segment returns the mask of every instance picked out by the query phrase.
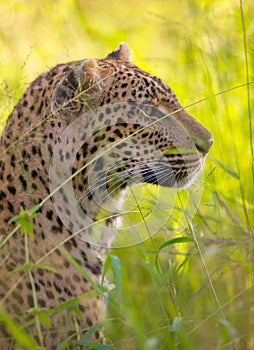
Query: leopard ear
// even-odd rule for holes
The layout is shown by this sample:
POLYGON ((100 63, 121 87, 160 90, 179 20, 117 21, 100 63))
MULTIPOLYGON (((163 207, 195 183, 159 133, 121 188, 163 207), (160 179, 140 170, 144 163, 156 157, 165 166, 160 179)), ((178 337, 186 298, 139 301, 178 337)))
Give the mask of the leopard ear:
POLYGON ((95 99, 98 98, 99 93, 102 87, 102 80, 100 76, 99 68, 95 59, 86 59, 76 68, 71 70, 56 86, 52 95, 51 106, 51 111, 66 117, 74 116, 78 114, 83 110, 85 106, 89 105, 92 107, 95 99))
POLYGON ((118 60, 127 61, 129 60, 130 52, 128 45, 124 42, 120 44, 119 47, 112 52, 106 56, 106 59, 111 59, 118 60))

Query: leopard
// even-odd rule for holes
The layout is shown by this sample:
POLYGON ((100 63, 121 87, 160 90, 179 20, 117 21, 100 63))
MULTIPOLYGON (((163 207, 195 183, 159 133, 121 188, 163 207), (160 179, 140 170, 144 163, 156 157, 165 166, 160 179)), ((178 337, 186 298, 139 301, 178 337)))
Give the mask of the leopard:
MULTIPOLYGON (((187 112, 180 104, 175 94, 161 79, 139 68, 130 61, 130 51, 126 43, 122 43, 103 59, 90 58, 59 64, 37 77, 27 88, 9 116, 0 140, 0 244, 1 248, 0 305, 0 344, 2 349, 27 348, 17 335, 18 331, 25 332, 35 349, 56 349, 59 343, 65 344, 64 349, 78 348, 77 343, 91 328, 102 320, 104 306, 103 295, 97 287, 101 285, 103 265, 115 233, 114 223, 119 214, 115 207, 98 223, 98 214, 108 199, 114 204, 118 194, 133 184, 142 183, 173 188, 186 187, 192 182, 203 167, 205 158, 213 143, 212 134, 187 112)), ((90 342, 102 342, 103 332, 98 326, 88 337, 90 342)))

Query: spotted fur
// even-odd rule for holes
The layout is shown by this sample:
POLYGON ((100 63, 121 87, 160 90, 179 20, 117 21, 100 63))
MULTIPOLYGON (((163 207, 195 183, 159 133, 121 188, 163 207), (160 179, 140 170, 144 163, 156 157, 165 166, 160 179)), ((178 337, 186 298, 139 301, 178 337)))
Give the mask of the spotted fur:
MULTIPOLYGON (((85 271, 94 283, 100 283, 103 260, 111 239, 110 218, 106 220, 107 227, 96 235, 93 226, 100 208, 108 196, 135 182, 146 182, 168 187, 185 186, 193 179, 203 164, 205 154, 209 151, 212 141, 210 133, 182 109, 171 89, 158 78, 143 71, 129 62, 129 49, 124 43, 104 59, 89 59, 58 65, 35 79, 27 89, 8 118, 0 143, 0 210, 1 260, 0 293, 3 301, 0 305, 39 345, 52 350, 69 335, 74 335, 70 342, 69 347, 90 327, 101 318, 100 297, 88 298, 86 293, 94 291, 86 276, 81 274, 63 250, 85 271), (28 210, 39 204, 32 218, 34 238, 22 236, 16 221, 10 220, 20 213, 20 208, 28 210), (52 311, 48 313, 50 324, 45 325, 37 317, 37 324, 33 322, 35 313, 47 309, 52 311), (70 300, 74 300, 83 317, 67 308, 53 309, 70 300), (61 185, 72 174, 71 187, 61 185), (54 196, 49 195, 60 185, 54 196), (38 335, 38 323, 42 334, 38 335), (31 264, 22 269, 29 260, 31 264), (30 313, 23 310, 30 309, 30 313)), ((9 334, 7 324, 3 323, 0 332, 0 347, 4 349, 15 349, 15 339, 9 334)), ((101 335, 96 331, 91 339, 98 339, 101 335)))

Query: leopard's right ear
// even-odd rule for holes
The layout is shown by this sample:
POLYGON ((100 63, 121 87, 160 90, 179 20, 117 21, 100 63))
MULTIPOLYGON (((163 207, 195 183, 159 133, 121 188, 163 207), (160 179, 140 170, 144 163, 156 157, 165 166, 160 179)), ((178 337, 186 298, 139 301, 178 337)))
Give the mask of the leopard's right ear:
POLYGON ((118 60, 127 61, 129 60, 130 52, 128 45, 124 42, 120 44, 119 47, 109 54, 107 55, 105 59, 111 59, 118 60))
POLYGON ((101 90, 103 82, 100 75, 100 70, 95 59, 86 59, 76 68, 71 70, 56 86, 52 95, 51 106, 51 111, 67 118, 75 117, 88 106, 92 107, 96 98, 101 90))

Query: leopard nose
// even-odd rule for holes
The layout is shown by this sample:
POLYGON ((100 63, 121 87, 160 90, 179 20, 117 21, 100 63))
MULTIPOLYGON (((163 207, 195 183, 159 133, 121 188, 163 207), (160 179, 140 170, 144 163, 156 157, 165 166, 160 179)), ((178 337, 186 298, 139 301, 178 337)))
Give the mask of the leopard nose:
POLYGON ((175 114, 175 118, 183 125, 194 142, 199 152, 205 156, 209 151, 213 143, 213 139, 211 133, 196 120, 184 110, 182 110, 175 114))
POLYGON ((176 114, 176 117, 184 126, 194 142, 199 152, 205 156, 209 151, 212 146, 213 142, 213 139, 211 133, 202 125, 184 110, 176 114))
POLYGON ((211 148, 213 144, 213 138, 211 137, 207 139, 196 138, 194 141, 197 149, 204 157, 207 153, 208 153, 211 148))

